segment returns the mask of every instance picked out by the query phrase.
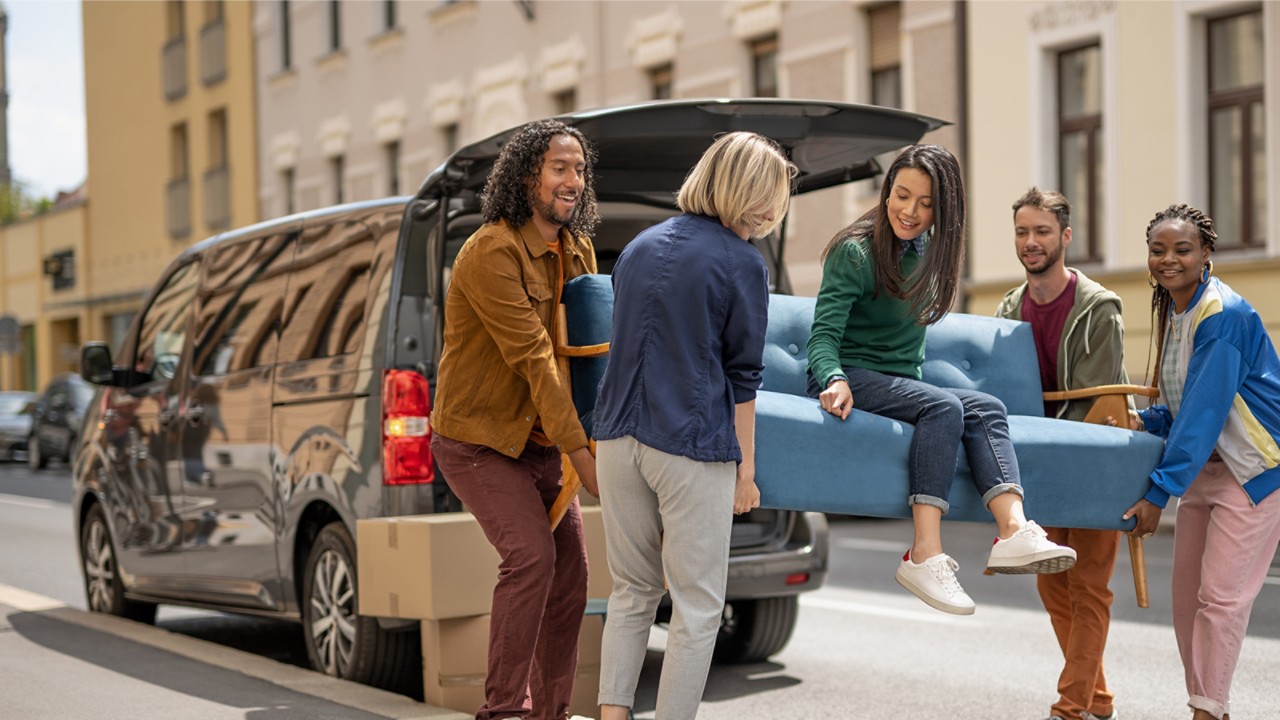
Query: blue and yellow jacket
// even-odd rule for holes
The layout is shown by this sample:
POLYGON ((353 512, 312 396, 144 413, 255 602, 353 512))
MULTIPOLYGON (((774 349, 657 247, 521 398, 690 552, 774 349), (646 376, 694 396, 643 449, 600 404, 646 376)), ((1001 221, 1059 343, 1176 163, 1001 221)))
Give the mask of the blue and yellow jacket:
POLYGON ((1182 321, 1191 323, 1183 339, 1182 358, 1186 364, 1185 382, 1176 418, 1167 405, 1155 405, 1141 413, 1147 430, 1167 439, 1164 456, 1151 476, 1153 485, 1144 498, 1162 508, 1171 496, 1182 496, 1215 449, 1255 505, 1280 487, 1280 360, 1256 310, 1217 277, 1198 288, 1182 321))

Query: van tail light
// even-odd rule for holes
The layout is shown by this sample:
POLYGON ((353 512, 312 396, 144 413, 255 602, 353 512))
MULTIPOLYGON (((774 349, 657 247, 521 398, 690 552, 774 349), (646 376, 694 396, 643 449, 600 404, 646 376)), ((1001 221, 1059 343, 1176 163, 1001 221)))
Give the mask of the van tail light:
POLYGON ((431 434, 429 422, 430 410, 430 386, 426 378, 416 371, 392 369, 384 372, 382 395, 382 416, 383 482, 388 485, 401 485, 431 483, 434 479, 434 465, 430 445, 431 434))

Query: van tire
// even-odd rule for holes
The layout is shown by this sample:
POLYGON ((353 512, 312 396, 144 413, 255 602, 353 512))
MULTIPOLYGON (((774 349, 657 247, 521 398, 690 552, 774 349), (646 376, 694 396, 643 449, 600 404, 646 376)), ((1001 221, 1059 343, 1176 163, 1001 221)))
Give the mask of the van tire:
POLYGON ((419 652, 419 634, 411 632, 391 632, 382 629, 375 618, 358 615, 358 582, 355 547, 350 533, 342 521, 335 521, 322 528, 310 550, 306 564, 301 599, 304 637, 311 666, 318 671, 336 677, 386 689, 398 689, 411 680, 408 670, 421 665, 414 663, 415 652, 419 652))
POLYGON ((798 616, 798 596, 760 598, 732 601, 726 604, 714 651, 714 658, 717 662, 730 663, 745 663, 762 661, 779 652, 787 645, 794 631, 798 616))
POLYGON ((46 468, 48 463, 47 458, 41 450, 40 442, 37 435, 33 434, 28 438, 28 468, 32 471, 38 471, 46 468))
POLYGON ((79 551, 87 605, 91 611, 113 615, 148 624, 154 623, 157 611, 157 604, 129 600, 125 596, 116 552, 112 543, 104 512, 100 504, 94 503, 86 515, 80 534, 79 551))

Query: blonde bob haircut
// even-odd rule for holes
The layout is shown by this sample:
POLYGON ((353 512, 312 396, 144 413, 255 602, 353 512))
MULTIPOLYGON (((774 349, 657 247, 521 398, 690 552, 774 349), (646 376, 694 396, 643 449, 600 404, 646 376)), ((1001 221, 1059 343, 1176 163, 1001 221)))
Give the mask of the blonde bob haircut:
POLYGON ((677 196, 677 205, 684 212, 716 217, 730 230, 746 229, 749 237, 764 237, 780 225, 788 211, 793 179, 798 171, 774 141, 754 133, 738 131, 723 135, 714 142, 687 176, 677 196))

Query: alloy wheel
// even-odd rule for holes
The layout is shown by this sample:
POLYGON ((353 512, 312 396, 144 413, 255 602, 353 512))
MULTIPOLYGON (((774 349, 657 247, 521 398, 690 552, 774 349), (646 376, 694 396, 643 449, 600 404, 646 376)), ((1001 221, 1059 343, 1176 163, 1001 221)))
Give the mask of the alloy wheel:
POLYGON ((105 525, 101 522, 95 519, 85 533, 83 559, 89 607, 91 611, 106 613, 114 612, 112 594, 116 571, 115 561, 105 525))
POLYGON ((351 666, 356 639, 356 615, 355 600, 356 594, 351 570, 345 558, 330 549, 323 553, 317 562, 309 600, 310 606, 311 634, 316 656, 326 674, 336 677, 345 677, 351 666))

